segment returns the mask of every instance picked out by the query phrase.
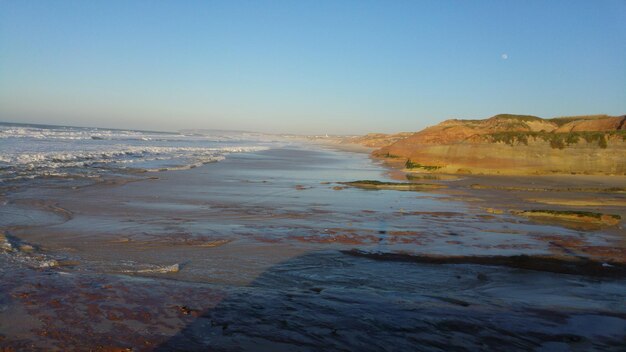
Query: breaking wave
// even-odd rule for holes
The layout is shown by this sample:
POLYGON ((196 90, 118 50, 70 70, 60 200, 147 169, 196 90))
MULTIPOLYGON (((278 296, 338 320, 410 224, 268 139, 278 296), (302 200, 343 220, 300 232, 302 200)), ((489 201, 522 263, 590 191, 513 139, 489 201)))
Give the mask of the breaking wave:
POLYGON ((45 176, 83 176, 90 177, 112 172, 123 172, 127 170, 149 171, 184 170, 223 160, 227 154, 259 151, 269 149, 270 143, 259 140, 251 140, 251 134, 240 135, 238 139, 233 136, 221 140, 218 136, 172 133, 147 132, 124 130, 109 130, 69 127, 50 127, 34 125, 0 124, 0 182, 9 180, 28 179, 45 176))

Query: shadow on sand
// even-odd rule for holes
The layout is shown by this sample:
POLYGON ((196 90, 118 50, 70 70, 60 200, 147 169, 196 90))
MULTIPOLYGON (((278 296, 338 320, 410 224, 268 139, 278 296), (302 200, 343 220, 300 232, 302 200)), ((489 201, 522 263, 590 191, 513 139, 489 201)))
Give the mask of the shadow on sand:
MULTIPOLYGON (((591 298, 605 281, 581 276, 471 264, 439 264, 376 260, 334 251, 325 251, 304 255, 279 264, 266 271, 247 287, 236 288, 215 308, 197 315, 196 319, 177 334, 158 347, 157 351, 383 351, 552 350, 620 350, 626 336, 626 313, 623 308, 612 311, 607 307, 618 306, 624 295, 615 298, 616 302, 603 301, 604 308, 585 309, 584 296, 591 298)), ((622 288, 624 279, 616 279, 622 288)))

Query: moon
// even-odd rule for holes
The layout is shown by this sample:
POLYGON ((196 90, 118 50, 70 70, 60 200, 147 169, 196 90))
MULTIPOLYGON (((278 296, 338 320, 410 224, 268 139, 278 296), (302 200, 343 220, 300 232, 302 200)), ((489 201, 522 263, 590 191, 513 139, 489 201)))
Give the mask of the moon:
POLYGON ((501 57, 503 60, 507 60, 508 59, 508 55, 507 53, 503 53, 501 56, 501 57))

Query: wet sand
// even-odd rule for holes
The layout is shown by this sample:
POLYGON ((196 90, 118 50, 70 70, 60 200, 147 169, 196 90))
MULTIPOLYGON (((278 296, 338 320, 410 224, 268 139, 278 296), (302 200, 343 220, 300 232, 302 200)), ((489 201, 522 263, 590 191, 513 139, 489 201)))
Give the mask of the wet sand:
POLYGON ((431 181, 447 188, 420 191, 368 190, 341 186, 341 182, 360 180, 406 181, 405 175, 384 168, 364 154, 307 145, 229 156, 226 160, 192 169, 133 176, 133 182, 38 181, 28 186, 4 191, 0 219, 6 246, 0 252, 0 348, 19 350, 131 350, 135 351, 204 350, 228 351, 399 350, 447 351, 452 350, 622 350, 626 339, 626 278, 623 272, 626 244, 623 226, 584 228, 551 222, 543 223, 511 214, 510 209, 558 208, 534 199, 592 199, 602 204, 583 208, 626 216, 621 193, 548 192, 471 188, 475 184, 542 188, 607 187, 620 184, 624 179, 466 177, 431 181), (535 260, 543 265, 505 265, 522 256, 535 260), (574 261, 591 261, 595 274, 568 264, 574 261), (415 260, 424 257, 457 258, 438 261, 415 260), (565 262, 568 270, 553 270, 565 262))

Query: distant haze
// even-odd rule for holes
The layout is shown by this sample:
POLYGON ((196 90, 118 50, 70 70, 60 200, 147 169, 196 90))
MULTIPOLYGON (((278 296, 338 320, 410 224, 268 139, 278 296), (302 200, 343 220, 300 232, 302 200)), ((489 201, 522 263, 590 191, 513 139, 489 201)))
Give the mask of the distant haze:
POLYGON ((0 121, 160 130, 201 129, 230 129, 279 133, 323 134, 354 134, 372 132, 415 131, 449 118, 484 118, 500 113, 532 114, 544 117, 590 114, 625 114, 626 106, 626 2, 620 0, 582 1, 177 1, 53 1, 0 0, 0 121))

